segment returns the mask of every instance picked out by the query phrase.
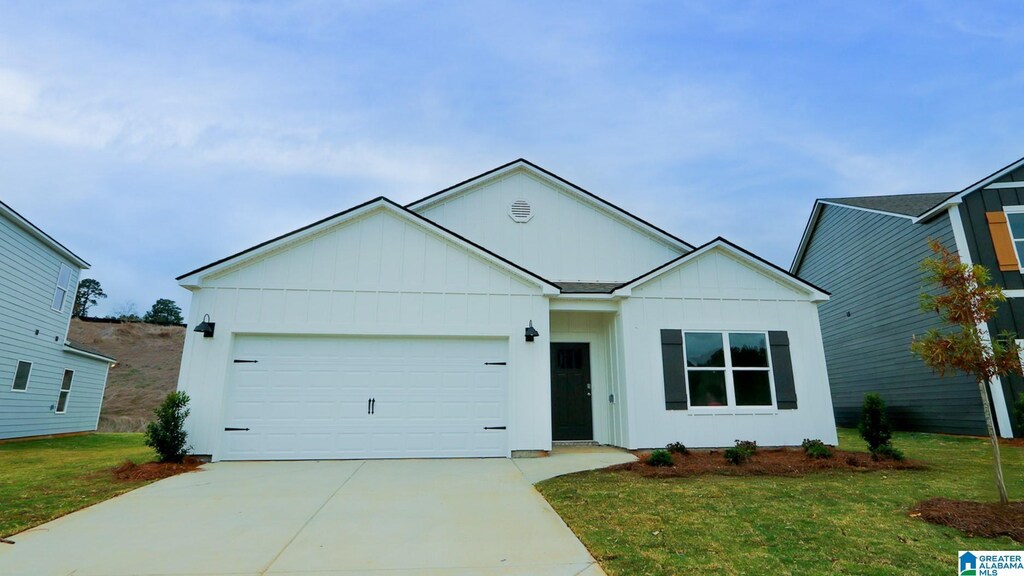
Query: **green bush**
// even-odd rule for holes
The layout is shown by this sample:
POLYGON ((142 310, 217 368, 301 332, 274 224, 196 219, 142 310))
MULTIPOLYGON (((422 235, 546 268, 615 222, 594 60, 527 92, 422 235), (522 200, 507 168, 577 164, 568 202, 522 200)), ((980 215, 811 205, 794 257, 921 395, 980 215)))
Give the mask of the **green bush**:
POLYGON ((861 436, 866 442, 873 455, 879 447, 890 443, 892 436, 892 429, 887 417, 885 402, 878 393, 867 393, 864 397, 861 419, 858 426, 858 430, 861 436))
POLYGON ((890 443, 886 443, 878 447, 872 454, 872 458, 875 460, 886 460, 903 461, 905 458, 902 452, 890 443))
POLYGON ((757 452, 757 445, 755 441, 749 441, 735 440, 735 446, 724 451, 724 456, 726 460, 733 464, 738 465, 745 463, 757 452))
POLYGON ((1019 397, 1014 404, 1014 406, 1018 428, 1019 433, 1024 433, 1024 392, 1022 392, 1019 397))
POLYGON ((833 456, 832 450, 829 447, 819 440, 815 439, 805 439, 802 446, 807 456, 814 459, 827 459, 833 456))
POLYGON ((674 462, 671 453, 666 450, 658 449, 651 452, 646 461, 647 465, 655 467, 669 467, 674 465, 674 462))
POLYGON ((191 398, 183 392, 177 391, 169 394, 161 404, 154 412, 156 419, 147 425, 145 433, 146 438, 145 443, 156 451, 161 462, 180 462, 187 453, 187 434, 184 428, 184 422, 190 412, 187 406, 191 398))
POLYGON ((679 442, 672 442, 666 446, 666 450, 671 453, 679 454, 684 455, 688 454, 689 452, 685 445, 679 442))

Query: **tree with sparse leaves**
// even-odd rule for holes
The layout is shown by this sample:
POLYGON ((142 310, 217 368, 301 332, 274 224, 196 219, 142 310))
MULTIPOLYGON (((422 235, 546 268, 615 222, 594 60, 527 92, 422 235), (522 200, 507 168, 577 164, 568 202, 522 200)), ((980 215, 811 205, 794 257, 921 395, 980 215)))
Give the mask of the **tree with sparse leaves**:
POLYGON ((164 325, 171 325, 184 323, 180 308, 171 299, 158 299, 153 305, 151 309, 143 317, 143 322, 164 325))
POLYGON ((967 265, 937 240, 931 239, 928 244, 935 256, 924 259, 921 266, 930 279, 939 289, 938 294, 924 293, 920 298, 922 310, 937 313, 946 325, 945 329, 932 329, 922 336, 913 336, 911 351, 942 377, 948 372, 960 372, 974 377, 978 385, 993 452, 996 481, 1000 502, 1006 504, 1008 500, 1002 469, 1000 451, 987 390, 994 377, 1021 373, 1021 363, 1015 337, 1012 333, 1004 332, 991 338, 986 328, 987 324, 996 314, 998 305, 1007 299, 1001 289, 989 283, 989 273, 982 265, 967 265))
POLYGON ((98 299, 107 297, 102 288, 99 281, 92 279, 82 279, 79 283, 75 298, 73 310, 73 316, 78 317, 86 317, 90 307, 98 304, 98 299))

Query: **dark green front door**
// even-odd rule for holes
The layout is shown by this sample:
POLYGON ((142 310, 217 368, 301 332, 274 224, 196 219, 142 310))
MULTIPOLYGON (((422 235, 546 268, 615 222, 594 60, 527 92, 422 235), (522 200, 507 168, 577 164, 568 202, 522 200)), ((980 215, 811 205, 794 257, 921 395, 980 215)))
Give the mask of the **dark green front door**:
POLYGON ((591 376, 589 356, 589 343, 551 343, 551 388, 553 441, 593 440, 593 428, 591 394, 591 376))

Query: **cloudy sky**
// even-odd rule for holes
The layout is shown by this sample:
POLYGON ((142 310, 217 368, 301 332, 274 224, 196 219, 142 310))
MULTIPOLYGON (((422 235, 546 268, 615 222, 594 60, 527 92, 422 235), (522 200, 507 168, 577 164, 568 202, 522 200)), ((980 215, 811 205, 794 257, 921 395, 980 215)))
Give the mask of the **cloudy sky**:
POLYGON ((1016 2, 818 2, 789 2, 557 3, 252 2, 47 3, 0 0, 0 198, 85 258, 109 295, 99 314, 133 302, 143 311, 158 297, 175 298, 185 309, 189 295, 172 280, 176 275, 381 194, 404 203, 521 156, 529 159, 697 245, 720 234, 787 268, 815 197, 957 190, 1024 155, 1024 9, 1016 2))

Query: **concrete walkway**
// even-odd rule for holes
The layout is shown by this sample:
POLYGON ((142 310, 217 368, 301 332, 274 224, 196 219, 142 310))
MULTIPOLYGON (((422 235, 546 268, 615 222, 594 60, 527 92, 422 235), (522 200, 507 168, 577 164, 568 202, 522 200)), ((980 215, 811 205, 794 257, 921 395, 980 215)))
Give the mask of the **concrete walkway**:
MULTIPOLYGON (((0 574, 40 576, 54 574, 84 576, 230 574, 234 575, 293 574, 390 576, 409 575, 479 575, 596 576, 604 572, 528 480, 576 470, 582 464, 578 454, 557 467, 558 457, 516 461, 500 459, 217 463, 204 466, 201 471, 166 479, 15 536, 16 545, 0 545, 0 574)), ((591 467, 603 467, 609 456, 592 459, 591 467)))

